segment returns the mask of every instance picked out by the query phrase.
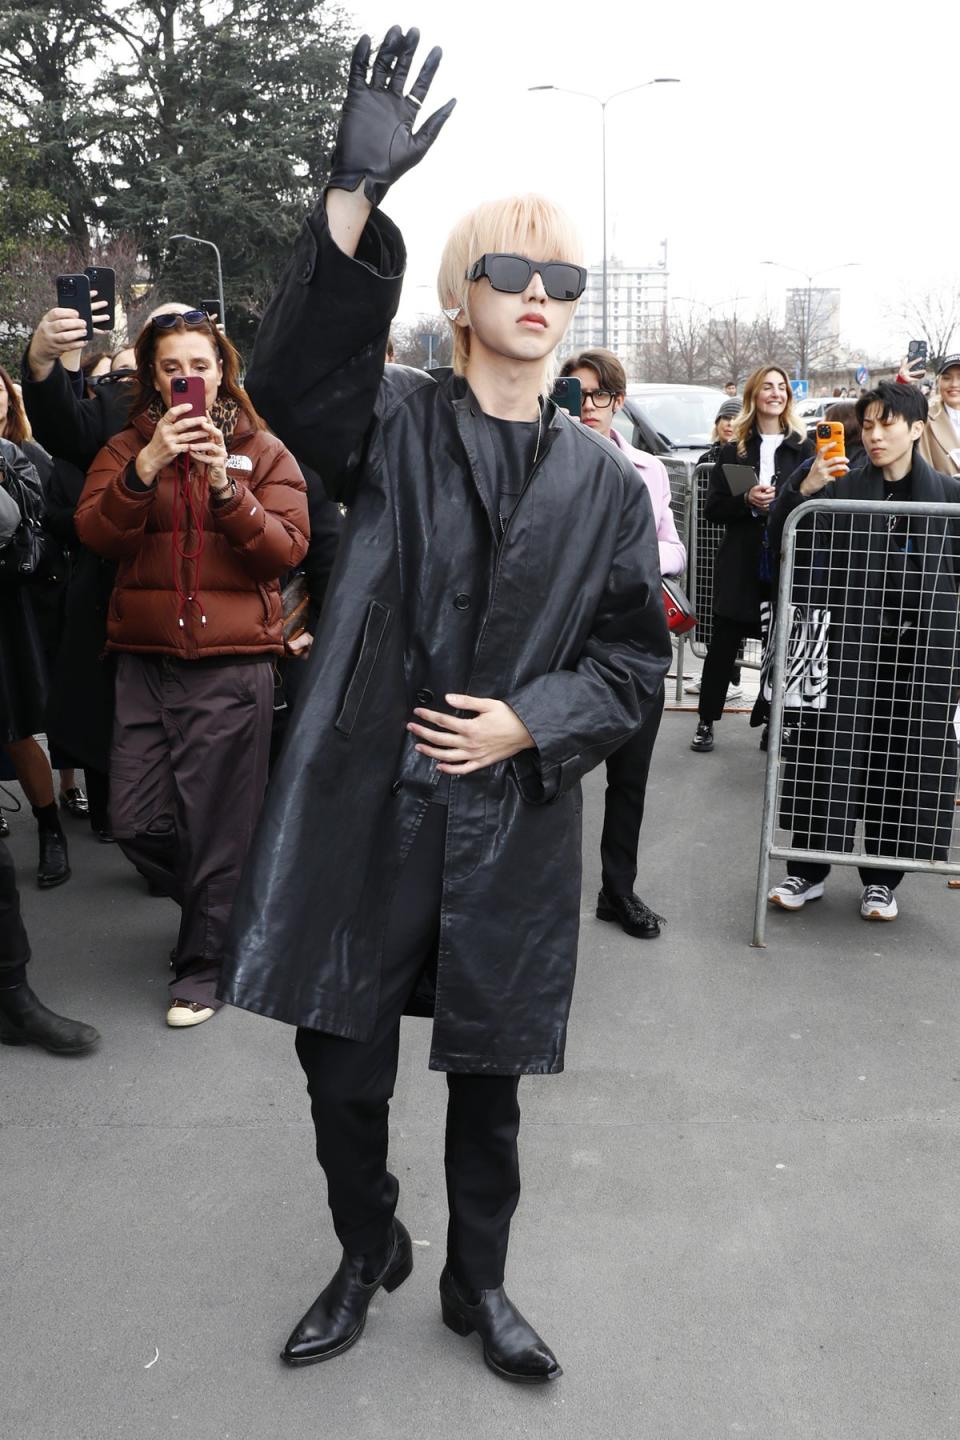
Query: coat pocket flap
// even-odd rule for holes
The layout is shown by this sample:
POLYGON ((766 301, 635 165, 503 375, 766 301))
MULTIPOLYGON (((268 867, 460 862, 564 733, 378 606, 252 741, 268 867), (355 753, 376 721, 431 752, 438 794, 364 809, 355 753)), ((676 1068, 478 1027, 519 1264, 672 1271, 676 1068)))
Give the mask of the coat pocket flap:
POLYGON ((386 631, 391 613, 388 607, 377 601, 371 601, 367 611, 358 658, 345 692, 341 707, 334 723, 335 729, 348 736, 352 731, 386 631))

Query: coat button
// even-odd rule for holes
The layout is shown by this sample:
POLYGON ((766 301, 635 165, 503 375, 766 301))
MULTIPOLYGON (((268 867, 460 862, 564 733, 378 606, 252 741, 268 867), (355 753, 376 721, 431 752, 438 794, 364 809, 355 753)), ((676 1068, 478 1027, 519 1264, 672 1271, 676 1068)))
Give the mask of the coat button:
POLYGON ((403 784, 403 780, 396 780, 391 786, 391 795, 396 796, 402 788, 403 784))
POLYGON ((467 610, 471 604, 471 599, 468 594, 461 592, 456 595, 453 602, 454 608, 461 611, 467 610))
POLYGON ((416 698, 419 704, 425 706, 431 705, 435 699, 434 692, 428 688, 421 688, 416 693, 416 698))

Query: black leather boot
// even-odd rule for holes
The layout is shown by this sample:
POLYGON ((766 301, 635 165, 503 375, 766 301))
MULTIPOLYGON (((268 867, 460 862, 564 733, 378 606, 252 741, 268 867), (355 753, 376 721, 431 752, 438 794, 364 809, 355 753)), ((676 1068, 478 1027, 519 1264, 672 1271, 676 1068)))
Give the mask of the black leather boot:
POLYGON ((489 1368, 508 1380, 524 1383, 545 1383, 559 1378, 563 1371, 551 1350, 507 1297, 503 1287, 479 1291, 479 1301, 474 1304, 463 1294, 449 1269, 445 1267, 439 1280, 443 1323, 460 1336, 468 1336, 476 1330, 482 1341, 484 1359, 489 1368))
POLYGON ((368 1306, 379 1288, 392 1293, 412 1272, 412 1247, 409 1235, 402 1223, 394 1218, 390 1251, 382 1271, 367 1282, 363 1278, 365 1261, 363 1256, 351 1257, 344 1251, 341 1262, 332 1279, 294 1329, 281 1353, 282 1360, 294 1367, 326 1361, 346 1351, 360 1338, 364 1328, 368 1306))
POLYGON ((38 887, 44 889, 59 886, 70 878, 71 872, 69 864, 66 838, 62 830, 56 830, 41 828, 39 832, 39 861, 37 875, 38 887))
POLYGON ((54 1054, 79 1054, 92 1048, 100 1039, 98 1031, 89 1025, 60 1016, 43 1005, 32 991, 27 983, 24 982, 10 989, 0 989, 0 1043, 10 1045, 36 1044, 54 1054))

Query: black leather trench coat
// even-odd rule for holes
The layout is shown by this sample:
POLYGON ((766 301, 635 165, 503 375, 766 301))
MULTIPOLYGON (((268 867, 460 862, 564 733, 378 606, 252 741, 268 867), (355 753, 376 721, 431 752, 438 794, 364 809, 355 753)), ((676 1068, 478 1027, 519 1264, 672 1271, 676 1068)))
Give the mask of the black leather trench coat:
POLYGON ((492 513, 478 406, 462 378, 383 365, 386 338, 399 296, 404 259, 402 240, 389 219, 375 212, 355 260, 344 256, 328 235, 322 204, 306 224, 292 262, 263 322, 247 381, 255 403, 276 431, 350 508, 294 724, 278 763, 237 899, 220 994, 229 1002, 287 1022, 362 1041, 370 1037, 377 1009, 381 942, 399 869, 434 793, 438 774, 405 729, 417 703, 445 710, 444 694, 455 692, 504 699, 524 721, 538 748, 450 783, 430 1066, 454 1072, 543 1073, 561 1070, 580 926, 581 777, 637 730, 643 701, 654 693, 669 663, 654 520, 645 486, 615 449, 547 403, 540 458, 501 539, 492 513))

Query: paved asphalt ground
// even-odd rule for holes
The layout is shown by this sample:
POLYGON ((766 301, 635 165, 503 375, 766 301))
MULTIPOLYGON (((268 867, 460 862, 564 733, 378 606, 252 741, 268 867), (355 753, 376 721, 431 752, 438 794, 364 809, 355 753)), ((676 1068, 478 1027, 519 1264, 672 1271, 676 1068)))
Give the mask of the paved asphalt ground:
POLYGON ((100 1052, 71 1061, 27 1049, 0 1049, 0 1440, 450 1440, 722 1440, 955 1440, 960 1430, 960 1148, 960 1069, 956 974, 960 896, 932 877, 906 878, 896 925, 863 924, 855 871, 836 871, 825 899, 798 916, 771 916, 767 951, 749 948, 762 761, 744 715, 726 716, 712 757, 690 755, 693 715, 667 712, 653 765, 640 892, 670 920, 660 941, 639 943, 593 918, 602 789, 596 774, 586 787, 584 894, 580 967, 565 1075, 522 1082, 524 1192, 514 1229, 507 1288, 556 1349, 567 1374, 547 1389, 510 1387, 485 1370, 476 1344, 441 1327, 436 1292, 444 1245, 441 1155, 443 1078, 426 1070, 426 1022, 407 1021, 394 1119, 393 1164, 402 1180, 401 1213, 417 1242, 413 1278, 372 1307, 364 1339, 343 1359, 291 1373, 276 1358, 285 1335, 337 1264, 303 1086, 286 1027, 231 1010, 191 1033, 164 1028, 166 961, 176 922, 171 902, 149 899, 121 856, 73 828, 71 883, 47 895, 35 890, 33 824, 14 816, 13 841, 35 953, 33 984, 48 1002, 102 1029, 100 1052))

